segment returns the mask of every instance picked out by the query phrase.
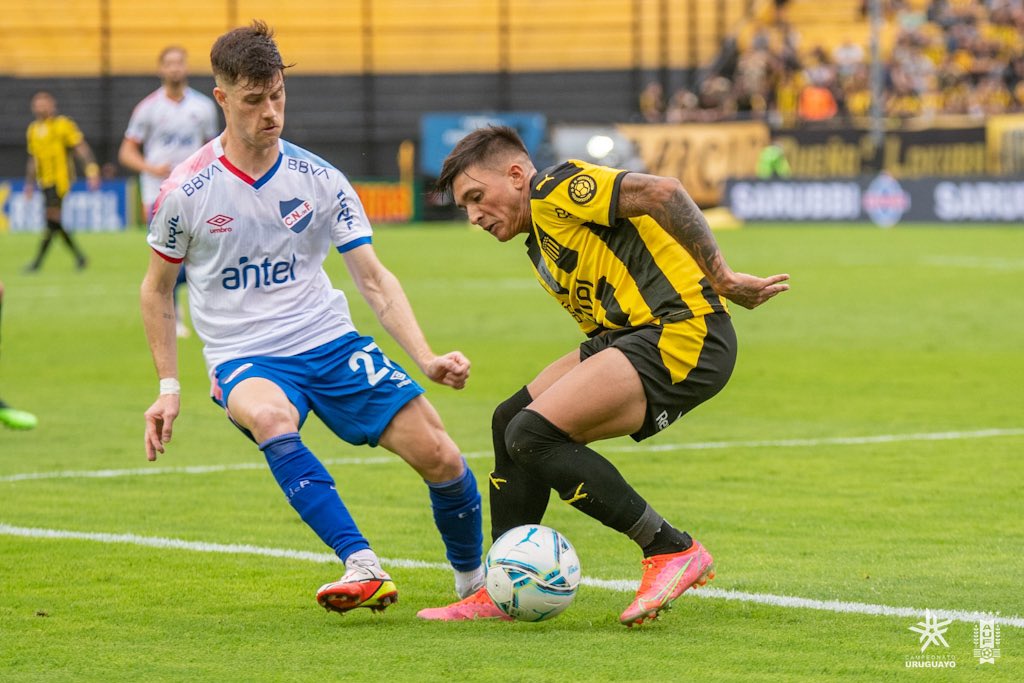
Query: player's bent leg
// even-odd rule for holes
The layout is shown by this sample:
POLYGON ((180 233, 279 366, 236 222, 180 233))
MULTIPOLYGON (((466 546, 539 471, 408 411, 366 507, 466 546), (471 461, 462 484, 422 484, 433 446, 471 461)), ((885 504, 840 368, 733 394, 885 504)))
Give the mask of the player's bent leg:
POLYGON ((241 382, 231 390, 226 401, 231 418, 242 427, 252 433, 266 459, 274 477, 292 507, 325 544, 332 548, 346 566, 346 572, 339 581, 324 585, 317 591, 317 602, 329 610, 343 612, 359 607, 380 610, 397 601, 397 591, 390 577, 381 567, 378 559, 339 496, 333 479, 321 463, 303 443, 298 432, 299 413, 282 389, 271 380, 261 377, 252 377, 241 382))
POLYGON ((440 417, 430 403, 422 396, 417 396, 407 403, 394 417, 380 438, 379 443, 404 459, 423 477, 427 485, 435 523, 446 548, 446 556, 455 571, 456 590, 460 597, 470 595, 483 585, 482 554, 482 511, 481 498, 473 472, 467 465, 458 448, 444 429, 440 417))
POLYGON ((509 454, 514 462, 548 487, 555 489, 563 500, 577 509, 619 532, 627 532, 645 512, 646 504, 640 496, 625 480, 611 462, 585 445, 573 442, 567 433, 561 430, 540 414, 528 408, 522 411, 511 421, 506 433, 506 442, 509 454))
POLYGON ((646 416, 646 397, 636 369, 620 350, 612 348, 599 352, 568 372, 514 419, 505 432, 509 454, 520 466, 558 491, 561 498, 581 511, 634 540, 644 553, 645 581, 634 602, 620 618, 623 624, 634 624, 655 616, 689 587, 707 579, 710 572, 704 563, 678 559, 695 545, 689 535, 676 529, 657 513, 625 480, 612 463, 580 442, 632 433, 640 429, 646 416))
POLYGON ((543 481, 538 479, 515 463, 508 452, 505 436, 509 424, 532 400, 529 390, 524 386, 520 391, 504 401, 494 411, 491 424, 494 453, 494 469, 489 477, 489 495, 491 518, 491 537, 493 541, 510 529, 523 524, 541 523, 550 497, 550 487, 543 481))
POLYGON ((549 420, 559 428, 569 434, 574 441, 585 443, 632 433, 642 426, 647 405, 647 399, 637 370, 623 353, 615 348, 608 348, 571 367, 542 391, 536 392, 531 382, 530 391, 535 398, 529 407, 549 420))
POLYGON ((567 434, 530 409, 525 409, 510 424, 507 434, 510 454, 518 464, 555 488, 563 500, 579 510, 632 539, 643 550, 643 580, 635 598, 619 618, 628 627, 655 618, 687 589, 707 582, 713 575, 712 557, 686 533, 676 529, 650 506, 625 480, 614 466, 599 454, 585 446, 571 441, 567 434))
POLYGON ((521 468, 511 458, 506 447, 505 434, 511 421, 538 396, 580 363, 580 353, 577 348, 549 364, 534 380, 497 406, 492 416, 491 426, 494 455, 494 469, 489 477, 489 484, 491 519, 491 537, 494 541, 506 531, 519 525, 540 522, 547 508, 550 487, 521 468))

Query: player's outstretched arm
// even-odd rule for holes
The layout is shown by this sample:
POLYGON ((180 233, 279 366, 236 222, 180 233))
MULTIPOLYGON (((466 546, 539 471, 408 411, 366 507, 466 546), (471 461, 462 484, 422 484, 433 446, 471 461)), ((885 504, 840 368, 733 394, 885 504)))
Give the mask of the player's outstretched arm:
POLYGON ((624 217, 650 216, 667 232, 687 250, 707 277, 718 294, 746 308, 754 308, 780 293, 788 290, 789 274, 778 274, 765 278, 733 271, 726 262, 704 216, 677 179, 638 173, 629 173, 624 176, 620 189, 617 216, 624 217))
POLYGON ((180 411, 180 397, 175 386, 177 378, 177 355, 175 325, 175 316, 172 293, 180 265, 169 262, 153 252, 150 258, 149 266, 141 287, 140 295, 143 323, 161 387, 159 396, 145 413, 145 449, 148 461, 156 460, 158 453, 164 453, 164 444, 171 440, 173 423, 180 411))
POLYGON ((435 382, 459 389, 464 388, 470 372, 470 361, 460 352, 454 351, 438 356, 431 349, 415 317, 408 299, 397 278, 378 260, 372 246, 367 244, 344 253, 346 264, 358 289, 374 311, 379 321, 428 378, 435 382))

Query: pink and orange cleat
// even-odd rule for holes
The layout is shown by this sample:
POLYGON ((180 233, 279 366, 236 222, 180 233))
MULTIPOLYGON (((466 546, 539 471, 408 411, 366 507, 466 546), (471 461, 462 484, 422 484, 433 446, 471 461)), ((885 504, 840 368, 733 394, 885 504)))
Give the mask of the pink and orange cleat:
POLYGON ((657 555, 642 560, 644 572, 641 583, 634 600, 620 616, 620 623, 629 627, 643 624, 645 620, 654 620, 662 610, 668 609, 673 601, 679 597, 688 589, 706 585, 715 575, 713 558, 699 542, 694 541, 692 547, 683 552, 657 555))
POLYGON ((490 598, 485 588, 483 587, 467 597, 459 601, 443 607, 422 609, 417 613, 417 617, 424 620, 445 621, 467 621, 481 619, 499 619, 507 621, 513 620, 498 608, 490 598))

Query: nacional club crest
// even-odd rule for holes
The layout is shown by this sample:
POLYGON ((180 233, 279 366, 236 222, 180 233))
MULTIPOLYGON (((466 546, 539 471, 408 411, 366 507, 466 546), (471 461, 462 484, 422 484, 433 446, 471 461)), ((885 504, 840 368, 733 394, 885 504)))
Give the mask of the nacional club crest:
POLYGON ((279 202, 281 217, 286 227, 294 233, 301 233, 310 223, 313 217, 314 209, 312 205, 308 201, 296 198, 290 200, 279 202))

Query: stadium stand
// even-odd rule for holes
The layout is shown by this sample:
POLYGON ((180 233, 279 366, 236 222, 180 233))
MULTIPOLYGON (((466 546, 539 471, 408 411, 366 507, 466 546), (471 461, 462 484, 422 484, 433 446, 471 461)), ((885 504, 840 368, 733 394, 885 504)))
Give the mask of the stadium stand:
MULTIPOLYGON (((826 5, 814 0, 793 0, 783 3, 767 3, 739 30, 733 58, 720 60, 722 67, 705 78, 697 91, 673 94, 664 117, 669 121, 765 118, 775 124, 788 126, 800 123, 845 122, 867 116, 871 108, 869 61, 870 22, 864 0, 834 0, 826 5)), ((991 0, 982 3, 953 0, 884 0, 880 48, 884 64, 883 114, 893 121, 950 116, 980 117, 1024 110, 1024 46, 1019 39, 1024 32, 1024 4, 1019 0, 991 0)))

